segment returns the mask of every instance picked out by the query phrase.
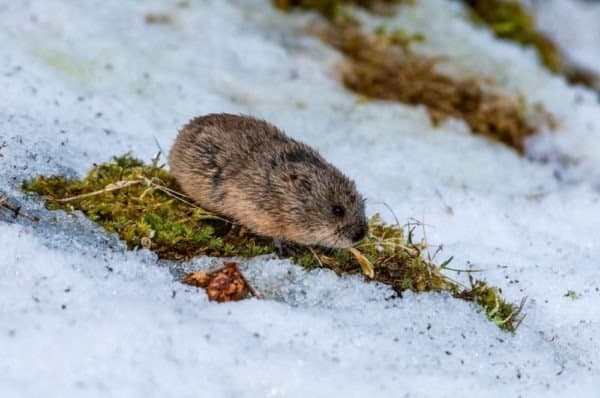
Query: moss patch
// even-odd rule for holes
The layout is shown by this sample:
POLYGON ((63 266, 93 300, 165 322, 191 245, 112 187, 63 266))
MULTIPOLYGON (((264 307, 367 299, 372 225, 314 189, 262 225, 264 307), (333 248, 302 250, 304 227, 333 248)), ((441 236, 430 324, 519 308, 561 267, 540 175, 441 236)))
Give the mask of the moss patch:
POLYGON ((535 47, 542 62, 546 66, 552 71, 559 74, 564 68, 564 62, 563 57, 556 45, 545 35, 538 31, 533 16, 523 5, 516 1, 508 0, 462 0, 472 11, 472 18, 477 22, 484 23, 488 25, 497 37, 514 41, 524 45, 530 45, 535 47))
POLYGON ((61 209, 69 211, 80 210, 91 220, 96 222, 110 232, 117 233, 130 249, 146 246, 155 252, 160 258, 172 260, 186 260, 199 255, 249 257, 273 252, 274 248, 271 241, 255 237, 238 238, 239 227, 197 207, 178 199, 180 190, 174 178, 156 164, 146 165, 128 155, 121 157, 115 157, 113 162, 94 166, 84 179, 68 179, 62 176, 46 177, 41 176, 23 184, 23 190, 35 192, 46 197, 46 207, 51 210, 61 209), (60 199, 80 196, 76 200, 61 202, 60 199), (98 194, 90 194, 99 191, 103 192, 98 194))
POLYGON ((598 75, 591 71, 569 62, 564 54, 552 40, 538 29, 534 18, 530 11, 518 1, 510 0, 462 0, 472 11, 472 18, 475 22, 487 24, 497 37, 517 42, 523 45, 535 47, 541 62, 553 73, 564 75, 570 83, 582 84, 600 91, 600 79, 598 75))
MULTIPOLYGON (((145 247, 153 251, 162 259, 181 261, 200 255, 220 257, 238 256, 244 258, 265 254, 277 254, 272 239, 249 234, 239 225, 198 208, 182 195, 174 178, 156 160, 146 165, 128 154, 107 163, 94 166, 83 179, 69 179, 62 176, 38 177, 23 183, 23 190, 44 196, 46 207, 51 210, 80 211, 108 231, 115 233, 132 249, 145 247)), ((507 302, 502 298, 498 289, 490 287, 482 280, 472 281, 469 287, 462 286, 442 273, 448 262, 437 266, 422 256, 425 245, 413 243, 400 227, 386 224, 376 215, 370 221, 369 235, 356 247, 374 268, 374 280, 390 286, 399 294, 406 290, 417 292, 446 292, 457 298, 478 304, 492 321, 504 330, 514 331, 518 325, 521 308, 507 302)), ((322 267, 329 268, 340 274, 361 274, 361 264, 349 250, 300 247, 295 247, 292 260, 307 269, 322 267)))

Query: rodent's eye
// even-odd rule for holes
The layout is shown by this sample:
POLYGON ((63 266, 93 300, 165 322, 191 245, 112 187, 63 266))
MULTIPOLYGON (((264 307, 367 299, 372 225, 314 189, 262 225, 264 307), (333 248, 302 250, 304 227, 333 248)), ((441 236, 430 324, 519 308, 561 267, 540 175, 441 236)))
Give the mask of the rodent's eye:
POLYGON ((345 213, 344 209, 342 206, 338 205, 334 205, 333 207, 332 205, 332 210, 333 214, 337 217, 343 217, 345 213))

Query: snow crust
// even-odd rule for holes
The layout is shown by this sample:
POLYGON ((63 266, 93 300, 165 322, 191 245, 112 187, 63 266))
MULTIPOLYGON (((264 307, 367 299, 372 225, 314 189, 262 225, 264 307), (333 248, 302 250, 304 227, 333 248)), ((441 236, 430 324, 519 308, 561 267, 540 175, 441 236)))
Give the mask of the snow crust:
MULTIPOLYGON (((378 23, 397 24, 428 37, 416 50, 447 57, 447 69, 489 76, 503 91, 523 94, 529 103, 539 102, 561 122, 558 132, 543 131, 529 142, 529 159, 467 132, 463 124, 452 120, 439 128, 432 127, 423 109, 375 101, 363 104, 337 82, 335 68, 340 56, 303 32, 308 15, 281 15, 262 0, 200 1, 181 9, 174 1, 86 1, 30 0, 0 3, 0 189, 24 206, 24 212, 42 218, 38 224, 0 214, 0 397, 76 396, 289 397, 323 396, 434 397, 566 396, 597 397, 600 390, 600 255, 597 230, 600 225, 600 106, 594 93, 570 86, 541 67, 531 51, 494 39, 490 33, 468 23, 465 10, 455 1, 419 0, 415 8, 378 23), (210 304, 203 293, 175 282, 184 270, 217 267, 220 261, 200 257, 180 269, 158 262, 149 251, 127 252, 121 243, 81 216, 46 212, 38 199, 24 196, 19 190, 21 180, 39 174, 82 175, 93 164, 130 150, 147 160, 157 151, 155 140, 167 151, 181 125, 193 116, 213 112, 248 113, 263 117, 313 146, 352 178, 368 199, 368 214, 379 212, 390 222, 395 218, 382 203, 388 204, 402 223, 412 218, 425 221, 429 244, 445 246, 441 256, 454 256, 453 267, 485 269, 483 276, 515 303, 527 295, 526 318, 515 336, 501 332, 472 306, 441 294, 406 295, 402 300, 389 300, 390 289, 326 271, 305 272, 290 262, 264 257, 241 263, 243 271, 266 299, 227 304, 210 304), (149 25, 143 20, 147 12, 166 12, 173 16, 174 25, 149 25), (564 297, 572 289, 578 298, 564 297)), ((579 21, 576 6, 563 1, 565 16, 579 21)), ((591 21, 579 24, 595 30, 591 21)))

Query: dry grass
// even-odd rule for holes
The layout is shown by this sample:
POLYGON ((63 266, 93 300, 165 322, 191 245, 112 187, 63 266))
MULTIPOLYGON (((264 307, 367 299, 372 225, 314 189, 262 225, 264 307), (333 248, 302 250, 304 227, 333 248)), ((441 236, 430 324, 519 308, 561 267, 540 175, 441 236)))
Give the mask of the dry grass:
POLYGON ((425 106, 433 122, 438 123, 450 117, 464 120, 474 134, 480 134, 508 145, 522 152, 524 148, 524 140, 536 131, 535 126, 528 122, 524 113, 524 103, 518 98, 512 98, 495 93, 481 82, 475 79, 458 80, 439 72, 436 68, 439 59, 427 57, 411 52, 407 42, 398 40, 394 35, 381 34, 365 35, 359 27, 348 25, 336 25, 320 32, 322 39, 345 54, 347 62, 342 73, 342 79, 346 87, 357 93, 373 98, 396 101, 411 105, 421 105, 425 106))
MULTIPOLYGON (((347 88, 367 98, 394 101, 417 106, 425 106, 434 124, 438 124, 448 118, 456 118, 464 121, 473 133, 482 135, 505 144, 523 153, 525 139, 534 133, 538 126, 526 117, 526 107, 522 98, 503 95, 493 90, 483 79, 451 77, 439 71, 437 67, 441 59, 413 53, 410 48, 412 42, 426 40, 424 36, 408 34, 400 29, 390 33, 380 30, 370 34, 365 33, 361 25, 348 10, 347 6, 358 6, 374 12, 390 11, 393 5, 411 2, 401 1, 274 0, 274 4, 285 12, 295 8, 316 11, 326 18, 326 27, 310 29, 324 41, 337 49, 345 55, 345 62, 341 70, 341 80, 347 88)), ((543 115, 538 120, 552 122, 548 116, 534 108, 530 110, 543 115)))

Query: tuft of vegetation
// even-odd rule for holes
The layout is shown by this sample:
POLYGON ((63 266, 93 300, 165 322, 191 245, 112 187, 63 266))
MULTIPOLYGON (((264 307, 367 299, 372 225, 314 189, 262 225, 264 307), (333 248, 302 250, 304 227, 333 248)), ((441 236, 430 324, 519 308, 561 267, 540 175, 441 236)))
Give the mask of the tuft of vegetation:
POLYGON ((545 66, 550 70, 556 73, 560 73, 564 68, 564 62, 563 57, 558 48, 547 36, 537 30, 535 20, 532 15, 520 2, 511 0, 462 0, 472 11, 472 18, 475 22, 484 23, 488 25, 497 37, 517 42, 524 45, 530 45, 536 48, 538 55, 545 66))
MULTIPOLYGON (((23 183, 22 190, 43 196, 48 210, 78 211, 110 232, 115 233, 132 249, 144 247, 154 251, 159 258, 178 261, 186 260, 199 255, 246 258, 266 254, 285 256, 278 252, 272 239, 253 235, 235 223, 198 207, 182 194, 174 178, 158 162, 158 156, 148 165, 127 154, 107 163, 94 166, 83 179, 40 176, 23 183)), ((522 306, 516 306, 505 301, 498 290, 480 280, 472 281, 469 287, 463 286, 443 273, 451 259, 436 267, 431 259, 425 259, 422 253, 426 248, 423 244, 412 242, 412 231, 406 237, 402 227, 386 224, 376 215, 369 222, 370 230, 368 236, 355 248, 349 250, 303 247, 293 247, 291 259, 307 269, 323 267, 334 270, 338 274, 359 274, 370 267, 373 271, 372 279, 390 286, 399 294, 407 290, 415 292, 446 292, 457 298, 478 304, 492 321, 504 330, 514 332, 519 324, 522 306)))
POLYGON ((410 52, 409 46, 416 38, 405 35, 378 33, 368 36, 355 26, 345 26, 327 30, 321 34, 324 40, 342 52, 348 61, 341 77, 346 87, 360 94, 373 98, 396 101, 411 105, 424 105, 435 125, 450 117, 464 120, 473 132, 501 142, 523 152, 525 139, 536 131, 535 127, 527 121, 524 102, 519 98, 513 98, 495 93, 478 80, 472 79, 458 80, 437 71, 436 66, 439 60, 410 52))
POLYGON ((600 91, 600 78, 593 72, 569 62, 564 54, 554 42, 545 34, 538 30, 534 17, 531 13, 521 2, 513 0, 462 0, 471 10, 472 19, 476 22, 488 25, 492 31, 497 37, 513 41, 526 46, 531 46, 535 48, 541 62, 553 73, 564 75, 568 81, 574 84, 582 84, 600 91))
POLYGON ((23 184, 23 190, 37 193, 47 198, 46 207, 51 210, 81 211, 91 220, 99 224, 108 231, 115 233, 132 249, 144 246, 152 250, 162 259, 175 260, 186 260, 199 255, 249 257, 273 252, 274 247, 271 241, 255 237, 239 238, 240 227, 224 219, 198 208, 178 193, 180 189, 173 177, 155 162, 148 166, 128 155, 120 157, 115 157, 112 162, 94 166, 83 179, 69 179, 62 176, 45 177, 40 176, 23 184))
POLYGON ((436 125, 450 117, 464 120, 472 132, 503 143, 523 153, 525 139, 534 133, 538 127, 528 121, 526 106, 522 98, 503 95, 495 92, 480 79, 456 79, 437 70, 439 58, 424 56, 411 51, 410 45, 427 39, 421 35, 412 35, 401 29, 390 32, 380 27, 371 34, 364 33, 359 22, 348 13, 344 6, 352 5, 372 10, 398 3, 403 1, 363 1, 319 0, 274 0, 275 5, 284 11, 294 8, 314 10, 325 16, 328 22, 325 29, 312 29, 321 39, 343 53, 346 59, 341 78, 344 85, 349 89, 364 97, 425 106, 432 121, 436 125))
POLYGON ((568 290, 564 297, 567 297, 573 300, 579 299, 582 296, 575 291, 573 290, 568 290))

